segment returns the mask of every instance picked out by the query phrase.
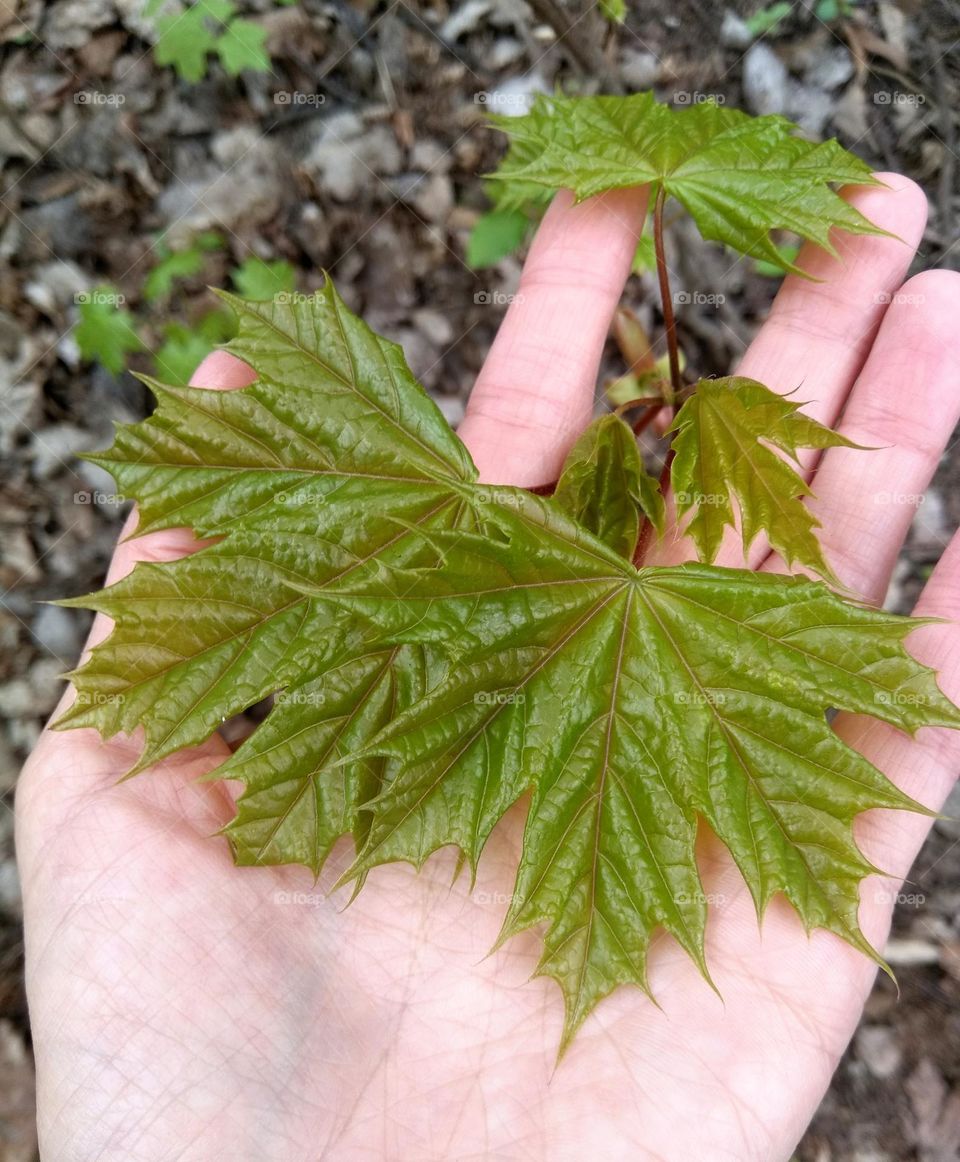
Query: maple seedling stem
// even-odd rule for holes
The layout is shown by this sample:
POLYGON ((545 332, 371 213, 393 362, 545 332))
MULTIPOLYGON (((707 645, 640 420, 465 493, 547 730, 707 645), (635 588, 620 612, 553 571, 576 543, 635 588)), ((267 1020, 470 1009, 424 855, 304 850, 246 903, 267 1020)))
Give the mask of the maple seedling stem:
POLYGON ((681 376, 676 330, 676 326, 665 255, 663 236, 663 209, 666 195, 662 182, 657 193, 653 215, 653 232, 657 271, 668 350, 671 385, 674 396, 679 394, 683 387, 681 376))

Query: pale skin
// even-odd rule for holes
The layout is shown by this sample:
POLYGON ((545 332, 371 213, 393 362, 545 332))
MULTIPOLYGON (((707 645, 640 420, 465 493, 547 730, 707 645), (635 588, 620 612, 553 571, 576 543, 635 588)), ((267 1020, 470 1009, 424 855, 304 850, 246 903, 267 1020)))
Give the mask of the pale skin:
MULTIPOLYGON (((350 908, 343 892, 324 894, 350 856, 341 844, 316 888, 306 869, 236 869, 223 839, 210 837, 231 815, 234 791, 222 784, 195 782, 229 753, 219 737, 127 783, 117 783, 138 751, 137 739, 104 741, 84 730, 44 733, 23 774, 17 796, 17 840, 25 900, 27 975, 38 1076, 39 1129, 44 1162, 249 1160, 253 1162, 411 1162, 635 1160, 767 1162, 789 1158, 857 1024, 876 966, 827 932, 808 935, 782 899, 773 902, 760 929, 751 900, 726 853, 705 835, 700 862, 712 905, 706 955, 722 1001, 669 938, 655 939, 648 974, 659 1008, 638 990, 622 988, 597 1007, 557 1066, 563 1002, 553 981, 529 978, 539 957, 536 932, 515 938, 490 957, 517 861, 523 805, 502 822, 484 852, 472 895, 464 876, 451 888, 452 852, 435 855, 419 876, 404 864, 377 869, 350 908)), ((881 599, 914 509, 908 498, 923 491, 960 415, 960 275, 936 270, 902 282, 923 228, 926 199, 906 178, 883 174, 889 188, 849 192, 866 215, 901 238, 839 238, 842 261, 808 248, 800 263, 825 282, 789 278, 740 369, 781 392, 801 386, 810 412, 877 451, 830 450, 814 480, 825 553, 846 585, 873 600, 881 599)), ((519 300, 511 306, 474 391, 460 432, 486 481, 536 485, 554 478, 567 448, 590 416, 601 349, 628 270, 646 199, 644 191, 621 191, 575 206, 559 195, 531 247, 519 300)), ((835 728, 909 793, 933 809, 943 804, 960 758, 960 734, 925 728, 914 740, 871 720, 846 717, 835 728)), ((867 856, 892 874, 863 884, 861 923, 873 945, 883 946, 898 882, 910 867, 931 821, 910 813, 876 812, 857 821, 857 836, 867 856)), ((918 611, 954 620, 913 633, 910 650, 939 670, 943 690, 960 701, 960 541, 953 541, 928 583, 918 611)), ((198 547, 188 532, 177 529, 120 544, 108 578, 116 581, 139 560, 171 560, 198 547)), ((212 389, 234 389, 251 379, 244 365, 219 353, 199 367, 194 383, 212 389)), ((658 560, 684 560, 690 548, 672 535, 658 560)), ((759 544, 749 565, 778 568, 759 544)), ((732 540, 720 564, 743 565, 732 540)), ((99 617, 92 639, 109 632, 99 617)))

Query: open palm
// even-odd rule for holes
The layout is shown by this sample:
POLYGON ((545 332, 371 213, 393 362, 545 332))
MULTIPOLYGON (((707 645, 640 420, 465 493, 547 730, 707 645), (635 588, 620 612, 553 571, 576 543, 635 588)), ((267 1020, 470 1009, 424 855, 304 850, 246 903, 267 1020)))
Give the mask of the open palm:
MULTIPOLYGON (((418 877, 407 865, 377 868, 354 904, 322 891, 349 859, 342 844, 317 887, 305 869, 235 869, 225 841, 210 837, 233 813, 227 786, 194 781, 229 753, 220 738, 169 760, 132 782, 117 783, 137 749, 136 739, 105 742, 86 731, 44 734, 20 779, 17 838, 25 898, 28 986, 37 1063, 40 1135, 44 1160, 247 1160, 251 1162, 630 1159, 771 1161, 789 1158, 855 1026, 874 974, 873 964, 826 932, 806 935, 794 914, 777 899, 759 930, 751 898, 727 854, 704 835, 700 866, 712 904, 706 954, 722 1001, 672 940, 656 939, 649 961, 653 1004, 639 990, 621 989, 599 1007, 556 1066, 563 1003, 553 982, 529 979, 539 953, 537 934, 526 932, 491 956, 518 859, 522 809, 511 811, 486 847, 473 893, 463 877, 451 888, 454 856, 442 851, 418 877)), ((925 199, 906 179, 888 174, 889 188, 856 191, 860 210, 901 237, 842 239, 842 262, 809 248, 799 260, 821 283, 789 278, 740 370, 781 391, 802 385, 812 414, 879 452, 829 451, 818 466, 815 487, 826 555, 846 584, 872 601, 881 598, 911 517, 960 412, 960 277, 933 271, 901 284, 923 226, 925 199)), ((478 382, 460 432, 486 481, 536 485, 554 478, 565 450, 589 419, 600 352, 629 267, 645 206, 645 191, 621 191, 578 205, 558 195, 535 240, 521 286, 478 382)), ((911 795, 936 808, 948 793, 960 739, 928 728, 913 741, 880 723, 847 717, 835 727, 911 795)), ((879 811, 857 821, 865 854, 895 875, 863 885, 861 921, 869 939, 882 943, 899 881, 922 843, 928 819, 879 811)), ((946 623, 917 630, 910 649, 940 671, 945 692, 960 698, 960 628, 946 623)), ((115 581, 141 559, 170 560, 197 546, 186 531, 167 531, 120 544, 109 577, 115 581)), ((960 618, 960 542, 953 543, 927 586, 921 612, 960 618)), ((205 360, 194 382, 223 390, 249 382, 249 370, 227 355, 205 360)), ((663 560, 684 559, 689 547, 669 537, 663 560)), ((759 545, 750 566, 778 567, 759 545)), ((718 563, 742 566, 732 541, 718 563)), ((109 632, 99 617, 92 637, 109 632)))

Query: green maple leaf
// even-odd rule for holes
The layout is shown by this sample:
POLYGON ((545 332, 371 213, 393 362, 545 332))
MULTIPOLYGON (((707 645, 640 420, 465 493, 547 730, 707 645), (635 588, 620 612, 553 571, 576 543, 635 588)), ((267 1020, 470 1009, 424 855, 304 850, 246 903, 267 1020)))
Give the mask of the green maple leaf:
POLYGON ((143 296, 146 301, 151 303, 168 298, 176 281, 198 274, 203 267, 206 254, 222 247, 223 243, 219 235, 213 232, 203 232, 187 247, 177 250, 171 250, 162 244, 158 246, 158 261, 145 279, 143 287, 143 296))
POLYGON ((270 72, 270 59, 265 47, 266 29, 256 22, 242 19, 233 19, 216 42, 215 50, 226 72, 232 76, 236 76, 246 69, 261 72, 270 72))
POLYGON ((137 499, 141 532, 188 525, 201 537, 224 537, 206 550, 168 565, 139 565, 127 578, 100 593, 66 603, 103 610, 116 621, 116 629, 73 676, 79 697, 60 725, 95 725, 106 737, 144 725, 147 742, 136 771, 208 736, 223 719, 304 676, 305 665, 343 664, 361 639, 354 625, 338 625, 301 590, 306 583, 339 583, 370 559, 404 552, 417 527, 474 527, 463 485, 476 477, 472 461, 433 403, 414 381, 397 346, 375 335, 351 314, 329 284, 313 297, 259 304, 225 296, 239 317, 239 334, 226 348, 255 367, 260 376, 253 386, 232 393, 170 387, 145 379, 158 396, 157 411, 143 423, 119 427, 113 448, 91 459, 114 473, 121 494, 137 499))
POLYGON ((189 83, 196 83, 202 80, 206 73, 208 54, 216 47, 217 37, 214 28, 219 21, 227 18, 233 11, 232 5, 220 3, 216 0, 201 0, 182 12, 161 16, 157 21, 158 38, 154 47, 154 58, 160 66, 172 65, 179 76, 189 83))
POLYGON ((78 296, 78 321, 74 330, 74 337, 83 360, 100 362, 112 374, 117 375, 125 369, 127 353, 140 350, 143 345, 135 330, 133 316, 121 305, 124 298, 109 286, 102 286, 78 296))
POLYGON ((664 501, 657 481, 646 472, 633 430, 615 414, 609 414, 592 423, 577 441, 566 460, 554 494, 554 501, 584 527, 625 558, 631 559, 637 544, 641 515, 647 516, 659 534, 663 533, 665 516, 664 501))
POLYGON ((232 278, 239 294, 248 299, 263 301, 273 298, 276 294, 293 292, 295 284, 295 270, 288 262, 281 260, 268 262, 256 256, 249 256, 233 273, 232 278))
POLYGON ((647 953, 655 930, 667 930, 704 971, 706 902, 694 855, 698 822, 704 820, 731 852, 762 915, 772 896, 783 892, 808 928, 825 927, 876 958, 857 925, 857 884, 874 869, 853 842, 852 820, 867 807, 918 808, 861 755, 839 740, 826 719, 830 708, 868 714, 911 732, 922 724, 960 725, 960 713, 938 690, 932 672, 905 653, 902 640, 919 623, 842 600, 818 581, 699 565, 641 569, 582 535, 550 502, 529 501, 541 509, 540 523, 515 517, 508 542, 469 534, 432 536, 421 568, 359 573, 333 600, 375 625, 380 643, 442 643, 454 656, 444 680, 391 723, 364 753, 388 756, 398 770, 372 803, 373 819, 350 876, 399 859, 420 867, 433 851, 454 844, 474 868, 493 827, 521 794, 533 790, 519 869, 501 939, 544 923, 545 943, 539 971, 557 980, 567 1001, 564 1044, 596 1003, 621 983, 646 987, 647 953))
POLYGON ((797 448, 860 447, 798 411, 803 405, 777 394, 758 382, 741 376, 701 381, 675 417, 671 481, 679 519, 695 509, 686 530, 695 542, 700 560, 713 563, 720 547, 725 526, 734 527, 733 498, 737 501, 744 555, 759 532, 765 531, 772 546, 789 565, 805 566, 828 580, 836 580, 825 559, 814 531, 820 523, 799 499, 811 495, 811 490, 790 463, 770 448, 779 448, 795 461, 797 448))
MULTIPOLYGON (((851 821, 863 809, 916 806, 829 729, 830 708, 867 714, 911 732, 921 725, 960 725, 960 715, 902 643, 917 623, 846 602, 818 582, 697 565, 636 570, 627 558, 638 505, 658 520, 627 426, 613 416, 600 421, 573 450, 558 501, 478 484, 470 456, 407 369, 400 351, 352 316, 329 283, 314 296, 256 304, 226 296, 239 317, 239 334, 227 347, 257 371, 257 382, 233 393, 153 385, 159 404, 149 420, 119 428, 113 448, 95 458, 139 506, 140 532, 186 525, 212 544, 174 563, 139 563, 129 576, 100 593, 66 603, 105 611, 116 626, 73 676, 78 696, 57 727, 95 726, 105 737, 142 728, 146 744, 134 772, 209 736, 223 719, 274 693, 277 701, 266 720, 215 775, 242 780, 245 789, 227 833, 239 863, 302 863, 317 872, 337 837, 351 831, 360 849, 352 876, 397 858, 419 865, 441 846, 453 844, 473 868, 493 827, 521 794, 532 792, 520 868, 503 935, 545 924, 542 971, 560 982, 567 1004, 566 1040, 600 998, 622 983, 645 985, 647 949, 657 927, 671 933, 703 969, 706 904, 693 856, 696 830, 704 821, 733 853, 761 913, 774 894, 785 893, 808 927, 826 927, 872 955, 857 925, 857 884, 872 869, 853 843, 851 821), (632 503, 605 516, 584 494, 589 479, 603 492, 620 478, 632 503)), ((766 424, 787 452, 808 444, 815 428, 770 404, 766 424)))
POLYGON ((510 150, 493 178, 506 182, 512 193, 504 197, 513 205, 534 185, 546 191, 572 187, 579 200, 609 189, 651 184, 677 199, 689 211, 703 236, 785 269, 797 269, 771 238, 771 230, 790 230, 836 254, 829 236, 833 226, 854 234, 884 234, 834 191, 833 185, 877 185, 868 166, 833 140, 815 144, 796 136, 796 127, 780 116, 755 117, 710 102, 676 109, 658 103, 651 92, 625 97, 539 97, 529 113, 521 117, 495 116, 491 120, 511 138, 510 150))

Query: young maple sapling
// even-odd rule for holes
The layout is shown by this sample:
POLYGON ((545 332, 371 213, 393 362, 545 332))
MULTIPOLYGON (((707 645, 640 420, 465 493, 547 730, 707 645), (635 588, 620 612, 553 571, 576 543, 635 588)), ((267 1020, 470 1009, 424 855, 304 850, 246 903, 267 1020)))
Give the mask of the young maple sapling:
POLYGON ((72 677, 78 694, 57 728, 93 726, 105 737, 142 730, 145 744, 132 774, 209 737, 225 719, 274 694, 271 713, 212 775, 244 786, 226 835, 238 865, 303 864, 318 876, 336 840, 351 834, 357 855, 341 881, 361 885, 372 868, 400 860, 419 868, 436 850, 452 846, 473 872, 492 830, 514 803, 529 794, 521 855, 500 940, 537 925, 544 931, 540 972, 556 980, 565 998, 564 1046, 595 1005, 621 984, 647 988, 647 952, 658 929, 675 938, 705 974, 706 897, 696 859, 697 829, 705 824, 731 853, 761 914, 782 893, 808 928, 826 928, 879 960, 858 926, 858 883, 876 870, 854 843, 853 819, 871 807, 922 809, 830 728, 830 710, 867 715, 909 732, 928 725, 960 726, 960 714, 903 642, 919 622, 871 608, 840 591, 816 537, 807 484, 793 466, 798 448, 851 448, 850 441, 804 415, 800 404, 742 376, 683 383, 663 248, 663 207, 668 196, 682 203, 705 237, 792 270, 770 234, 784 228, 831 251, 830 229, 882 234, 832 188, 874 182, 866 165, 833 142, 808 143, 785 121, 705 104, 673 111, 647 94, 626 98, 541 99, 526 116, 500 120, 512 143, 499 172, 499 206, 518 208, 571 185, 577 197, 649 183, 671 381, 635 424, 677 404, 664 479, 646 473, 633 429, 614 411, 591 424, 573 447, 551 497, 480 484, 470 455, 406 366, 401 351, 349 312, 329 280, 314 294, 254 303, 224 295, 238 316, 238 336, 225 347, 257 372, 252 386, 223 392, 151 383, 158 407, 145 422, 119 427, 112 447, 94 458, 139 505, 138 534, 187 524, 208 547, 173 563, 143 563, 109 589, 64 603, 101 610, 116 624, 72 677), (745 550, 762 534, 784 563, 825 579, 715 565, 725 530, 738 527, 745 550), (666 528, 665 486, 699 560, 680 565, 635 567, 666 528))

